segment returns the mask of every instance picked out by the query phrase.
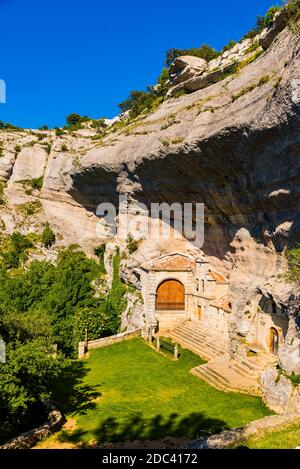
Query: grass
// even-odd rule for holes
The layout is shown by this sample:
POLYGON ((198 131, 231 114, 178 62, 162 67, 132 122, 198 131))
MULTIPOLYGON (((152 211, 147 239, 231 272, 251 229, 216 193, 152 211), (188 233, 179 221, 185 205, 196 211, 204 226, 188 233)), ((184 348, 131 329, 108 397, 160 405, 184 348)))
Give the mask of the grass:
POLYGON ((269 82, 270 78, 268 75, 264 75, 266 76, 262 76, 258 82, 254 84, 252 84, 247 87, 240 90, 237 94, 232 96, 232 101, 234 101, 238 99, 248 93, 251 92, 258 87, 262 86, 267 83, 269 82))
POLYGON ((300 425, 294 425, 277 432, 271 432, 267 433, 263 436, 259 437, 252 437, 245 441, 242 445, 252 449, 293 449, 297 446, 300 446, 300 425))
POLYGON ((42 209, 42 203, 38 200, 34 200, 36 201, 29 202, 23 203, 25 204, 20 204, 17 206, 17 210, 24 215, 27 216, 35 215, 37 213, 42 209))
POLYGON ((270 413, 259 398, 240 394, 224 393, 215 389, 191 374, 188 370, 204 362, 199 357, 183 349, 179 361, 173 361, 150 348, 140 339, 134 339, 93 351, 88 360, 73 363, 74 368, 58 389, 56 399, 65 412, 71 425, 40 444, 41 447, 57 447, 58 443, 63 444, 81 444, 86 445, 98 442, 146 440, 156 440, 167 436, 192 438, 217 432, 242 425, 266 415, 270 413))

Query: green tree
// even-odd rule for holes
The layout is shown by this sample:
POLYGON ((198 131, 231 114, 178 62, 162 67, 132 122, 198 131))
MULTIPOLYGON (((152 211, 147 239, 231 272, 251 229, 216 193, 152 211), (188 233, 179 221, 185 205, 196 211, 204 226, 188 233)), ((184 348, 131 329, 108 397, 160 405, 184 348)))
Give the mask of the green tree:
POLYGON ((42 233, 42 239, 41 237, 42 243, 47 249, 51 247, 55 242, 56 237, 49 224, 50 223, 47 223, 42 233))
POLYGON ((83 122, 90 120, 91 119, 87 116, 81 116, 80 114, 72 113, 66 117, 66 121, 69 126, 71 126, 82 123, 83 122))
POLYGON ((26 250, 34 246, 30 240, 27 236, 23 235, 18 232, 15 232, 7 238, 6 246, 2 246, 0 250, 1 257, 4 264, 6 268, 17 268, 23 261, 27 259, 27 255, 26 250))
POLYGON ((0 382, 0 436, 4 439, 15 433, 24 429, 28 424, 32 425, 42 417, 45 413, 45 408, 44 403, 52 397, 56 381, 62 376, 64 365, 62 360, 54 359, 50 354, 54 351, 37 340, 29 343, 18 346, 14 348, 8 347, 6 363, 1 365, 0 382))

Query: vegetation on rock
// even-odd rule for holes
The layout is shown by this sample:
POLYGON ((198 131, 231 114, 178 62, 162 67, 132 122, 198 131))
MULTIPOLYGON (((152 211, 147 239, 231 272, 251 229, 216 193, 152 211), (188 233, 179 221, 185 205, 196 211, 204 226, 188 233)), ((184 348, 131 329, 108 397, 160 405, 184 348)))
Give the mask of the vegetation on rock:
POLYGON ((300 287, 300 246, 299 244, 294 248, 292 249, 287 252, 288 266, 289 267, 287 272, 283 274, 283 278, 288 281, 297 283, 300 287))
POLYGON ((42 243, 44 247, 49 248, 55 243, 55 235, 50 226, 49 223, 47 223, 42 233, 41 238, 42 243))

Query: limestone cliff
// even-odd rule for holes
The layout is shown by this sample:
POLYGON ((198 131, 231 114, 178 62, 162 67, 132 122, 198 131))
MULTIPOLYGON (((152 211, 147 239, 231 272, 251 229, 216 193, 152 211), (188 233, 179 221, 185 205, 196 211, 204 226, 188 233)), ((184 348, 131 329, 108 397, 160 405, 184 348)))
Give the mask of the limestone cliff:
MULTIPOLYGON (((178 240, 181 251, 202 252, 212 264, 229 277, 233 313, 232 344, 240 331, 246 336, 250 327, 242 313, 255 298, 259 289, 275 288, 273 295, 278 304, 287 303, 292 292, 286 294, 286 287, 276 280, 277 274, 287 268, 283 250, 300 240, 300 132, 300 38, 286 27, 276 35, 273 30, 267 49, 245 54, 248 60, 242 60, 246 48, 241 48, 240 66, 232 73, 220 77, 216 82, 189 94, 166 99, 154 113, 143 115, 131 122, 117 123, 108 128, 103 137, 95 137, 96 132, 88 126, 83 130, 58 136, 52 131, 35 132, 29 131, 10 132, 2 131, 0 137, 4 150, 0 162, 0 179, 6 183, 5 193, 6 201, 0 211, 3 231, 10 232, 16 229, 23 231, 39 229, 47 219, 59 235, 58 244, 78 242, 89 252, 99 240, 96 233, 96 206, 103 201, 117 204, 119 193, 128 195, 133 215, 140 201, 148 206, 153 202, 201 202, 205 204, 205 241, 203 247, 178 240), (37 199, 43 205, 29 215, 19 208, 37 199), (30 187, 30 181, 43 177, 42 190, 30 187)), ((146 238, 124 267, 124 276, 129 281, 141 261, 174 250, 174 243, 163 242, 153 245, 146 238)))

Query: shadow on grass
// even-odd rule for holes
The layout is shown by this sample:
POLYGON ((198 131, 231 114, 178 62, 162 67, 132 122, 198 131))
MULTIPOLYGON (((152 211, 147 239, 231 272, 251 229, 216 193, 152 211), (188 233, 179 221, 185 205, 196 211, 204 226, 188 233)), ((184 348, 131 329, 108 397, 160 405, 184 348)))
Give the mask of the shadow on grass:
POLYGON ((208 418, 202 413, 192 413, 181 419, 178 414, 173 413, 168 418, 158 415, 152 418, 144 418, 142 414, 139 414, 127 419, 120 421, 114 417, 110 417, 103 421, 100 426, 91 432, 78 429, 71 433, 64 431, 60 434, 59 439, 62 442, 82 443, 86 439, 87 433, 89 433, 90 438, 100 443, 129 441, 142 440, 158 440, 167 437, 182 437, 195 438, 210 435, 230 428, 223 420, 208 418))
POLYGON ((93 386, 82 384, 84 378, 90 370, 85 362, 81 361, 73 361, 68 364, 64 370, 64 377, 60 382, 56 383, 54 395, 54 399, 60 409, 65 413, 69 414, 76 411, 77 414, 84 415, 89 410, 94 409, 96 406, 95 399, 101 396, 101 393, 96 389, 100 386, 93 386))

